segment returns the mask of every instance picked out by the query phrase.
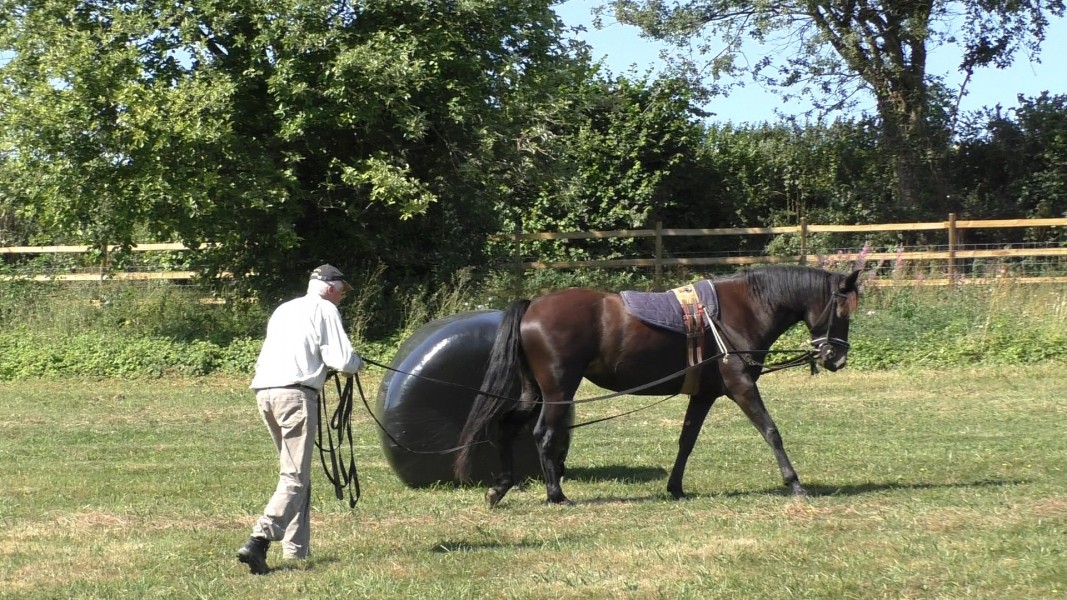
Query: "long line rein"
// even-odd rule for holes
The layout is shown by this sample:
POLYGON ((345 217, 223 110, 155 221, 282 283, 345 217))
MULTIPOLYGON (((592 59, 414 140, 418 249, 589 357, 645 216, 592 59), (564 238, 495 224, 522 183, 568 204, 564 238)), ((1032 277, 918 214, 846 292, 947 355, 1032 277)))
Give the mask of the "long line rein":
MULTIPOLYGON (((337 500, 344 500, 344 490, 348 488, 349 504, 353 509, 362 495, 356 466, 351 421, 353 403, 353 387, 358 391, 362 402, 375 424, 397 447, 411 454, 440 455, 456 452, 468 446, 486 443, 485 440, 444 450, 422 451, 412 449, 398 441, 372 411, 357 375, 347 375, 342 386, 340 374, 332 372, 326 382, 333 381, 338 399, 337 407, 326 421, 326 384, 319 393, 319 425, 316 443, 327 479, 332 483, 337 500), (349 455, 347 466, 341 456, 341 448, 333 446, 335 433, 339 447, 347 439, 349 455), (325 432, 326 444, 322 443, 325 432)), ((830 311, 825 335, 812 339, 810 343, 817 350, 769 350, 759 351, 729 350, 721 324, 712 319, 705 309, 704 314, 716 343, 722 351, 679 371, 636 387, 591 398, 558 402, 540 400, 538 404, 577 404, 595 402, 633 394, 682 376, 692 369, 698 369, 719 358, 728 361, 731 354, 739 356, 748 366, 762 368, 760 375, 806 364, 810 366, 813 375, 817 370, 815 356, 818 348, 827 343, 847 349, 849 345, 847 341, 831 336, 835 312, 833 303, 842 295, 835 291, 823 314, 830 311), (751 355, 757 354, 794 353, 796 357, 772 364, 766 364, 752 360, 751 355)), ((364 362, 392 372, 438 384, 463 389, 499 399, 516 402, 514 398, 485 393, 478 389, 448 381, 403 371, 364 357, 364 362)), ((679 394, 673 394, 653 403, 624 412, 568 426, 573 429, 619 418, 652 408, 673 398, 679 394)))

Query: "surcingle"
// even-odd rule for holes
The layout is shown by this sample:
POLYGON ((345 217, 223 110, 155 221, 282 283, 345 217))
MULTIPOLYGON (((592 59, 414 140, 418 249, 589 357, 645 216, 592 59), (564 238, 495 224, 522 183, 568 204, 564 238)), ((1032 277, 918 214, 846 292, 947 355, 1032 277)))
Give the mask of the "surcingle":
MULTIPOLYGON (((702 280, 693 284, 682 286, 663 293, 626 291, 619 293, 625 306, 632 315, 648 325, 685 335, 686 341, 687 366, 691 367, 702 363, 706 354, 707 329, 712 325, 706 319, 718 319, 718 301, 714 286, 710 280, 702 280)), ((693 395, 699 391, 700 368, 687 370, 681 393, 693 395)))

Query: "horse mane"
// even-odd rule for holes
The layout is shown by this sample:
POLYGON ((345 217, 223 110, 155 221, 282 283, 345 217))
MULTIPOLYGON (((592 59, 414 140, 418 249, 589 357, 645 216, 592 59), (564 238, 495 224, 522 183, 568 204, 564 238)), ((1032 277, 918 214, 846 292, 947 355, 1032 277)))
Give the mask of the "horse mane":
POLYGON ((828 295, 831 289, 828 284, 836 275, 826 270, 806 266, 784 265, 772 266, 743 270, 733 278, 743 279, 750 289, 753 297, 770 306, 810 301, 812 293, 828 295))

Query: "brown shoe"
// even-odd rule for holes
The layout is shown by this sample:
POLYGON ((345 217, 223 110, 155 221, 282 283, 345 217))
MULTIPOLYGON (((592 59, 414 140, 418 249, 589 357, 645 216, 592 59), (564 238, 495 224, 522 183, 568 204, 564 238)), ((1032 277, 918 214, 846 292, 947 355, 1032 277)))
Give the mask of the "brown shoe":
POLYGON ((269 573, 270 571, 266 561, 266 555, 270 545, 270 541, 265 538, 253 536, 248 539, 244 546, 238 550, 237 557, 239 561, 248 565, 252 574, 260 575, 269 573))

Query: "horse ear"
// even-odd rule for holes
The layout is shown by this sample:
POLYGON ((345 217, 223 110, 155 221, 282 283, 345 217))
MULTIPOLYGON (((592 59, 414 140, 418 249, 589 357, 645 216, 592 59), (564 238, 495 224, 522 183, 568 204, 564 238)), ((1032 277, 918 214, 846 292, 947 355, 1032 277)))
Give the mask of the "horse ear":
POLYGON ((858 290, 858 279, 863 269, 856 269, 851 272, 842 283, 840 289, 842 293, 847 293, 858 290))

